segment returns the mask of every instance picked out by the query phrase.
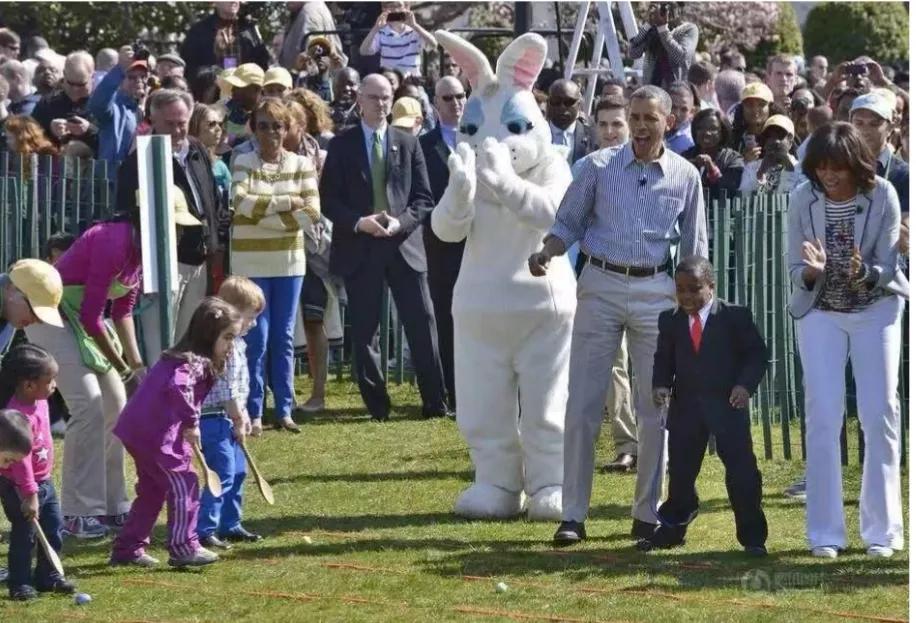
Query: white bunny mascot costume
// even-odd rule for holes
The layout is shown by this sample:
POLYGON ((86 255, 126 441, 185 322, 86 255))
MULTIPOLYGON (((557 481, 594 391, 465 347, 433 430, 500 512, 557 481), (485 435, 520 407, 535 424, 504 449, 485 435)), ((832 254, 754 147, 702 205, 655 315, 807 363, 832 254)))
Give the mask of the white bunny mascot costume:
POLYGON ((562 151, 551 145, 550 131, 531 90, 545 60, 547 47, 543 38, 530 32, 513 41, 500 55, 494 75, 484 54, 462 38, 440 30, 435 36, 462 69, 473 89, 460 123, 457 151, 449 157, 450 181, 430 220, 434 233, 444 241, 467 241, 453 297, 457 423, 468 445, 475 468, 475 482, 456 499, 455 513, 471 518, 508 518, 527 510, 529 518, 559 520, 562 512, 563 436, 571 338, 576 299, 575 277, 569 262, 551 262, 546 279, 530 276, 526 259, 539 249, 572 177, 562 151))

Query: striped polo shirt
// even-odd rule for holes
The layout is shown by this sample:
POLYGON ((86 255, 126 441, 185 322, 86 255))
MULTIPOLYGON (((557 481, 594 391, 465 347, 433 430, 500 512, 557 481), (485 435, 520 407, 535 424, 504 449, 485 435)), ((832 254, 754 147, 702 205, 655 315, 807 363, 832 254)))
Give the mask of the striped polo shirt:
POLYGON ((371 52, 380 54, 380 66, 384 69, 398 69, 406 75, 411 74, 419 74, 420 60, 420 55, 423 46, 418 33, 408 26, 403 32, 399 33, 393 29, 390 25, 386 24, 376 35, 371 45, 371 52))
POLYGON ((643 164, 635 158, 631 142, 619 146, 602 149, 586 157, 563 198, 550 233, 564 242, 566 248, 578 241, 586 254, 620 265, 648 268, 664 264, 670 260, 672 247, 678 245, 681 258, 693 255, 708 256, 708 249, 705 212, 699 173, 691 163, 666 148, 657 160, 643 164))

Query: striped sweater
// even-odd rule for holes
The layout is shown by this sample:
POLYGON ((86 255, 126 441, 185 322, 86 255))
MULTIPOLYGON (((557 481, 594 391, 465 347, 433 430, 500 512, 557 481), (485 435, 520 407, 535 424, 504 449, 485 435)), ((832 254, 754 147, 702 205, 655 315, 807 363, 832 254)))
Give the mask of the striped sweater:
POLYGON ((263 163, 257 151, 237 155, 233 163, 232 178, 233 231, 232 236, 232 273, 248 277, 283 277, 304 275, 306 270, 306 255, 304 231, 321 218, 316 172, 311 159, 286 151, 279 165, 263 163), (290 211, 292 197, 301 197, 306 204, 303 210, 290 211))

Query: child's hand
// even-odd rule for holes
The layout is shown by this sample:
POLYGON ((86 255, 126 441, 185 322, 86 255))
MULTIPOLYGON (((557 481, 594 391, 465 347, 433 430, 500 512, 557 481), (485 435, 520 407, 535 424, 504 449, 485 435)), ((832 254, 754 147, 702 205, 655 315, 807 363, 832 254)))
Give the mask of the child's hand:
POLYGON ((30 521, 34 518, 38 516, 39 510, 39 505, 37 493, 34 493, 23 497, 21 504, 21 511, 26 520, 30 521))
POLYGON ((662 407, 668 404, 670 396, 670 389, 665 387, 657 387, 653 389, 653 400, 654 404, 658 407, 662 407))
POLYGON ((745 409, 748 407, 750 395, 747 389, 739 385, 733 388, 729 400, 732 407, 738 409, 745 409))
POLYGON ((193 446, 199 447, 201 443, 201 438, 199 426, 193 426, 195 427, 184 429, 183 436, 186 441, 193 446))
POLYGON ((241 410, 241 416, 233 421, 234 431, 236 438, 240 443, 243 439, 250 435, 252 426, 250 418, 247 413, 247 410, 241 410))

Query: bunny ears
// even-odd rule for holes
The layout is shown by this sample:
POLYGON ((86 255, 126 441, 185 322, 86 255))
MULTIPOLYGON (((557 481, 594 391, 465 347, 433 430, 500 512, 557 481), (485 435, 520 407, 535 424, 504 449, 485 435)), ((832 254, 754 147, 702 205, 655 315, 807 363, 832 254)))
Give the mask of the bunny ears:
POLYGON ((483 53, 467 40, 442 30, 435 32, 436 39, 458 64, 474 89, 479 90, 492 83, 531 90, 545 62, 547 51, 547 44, 543 37, 534 33, 527 33, 511 42, 502 53, 497 62, 495 75, 491 69, 489 62, 483 53))

